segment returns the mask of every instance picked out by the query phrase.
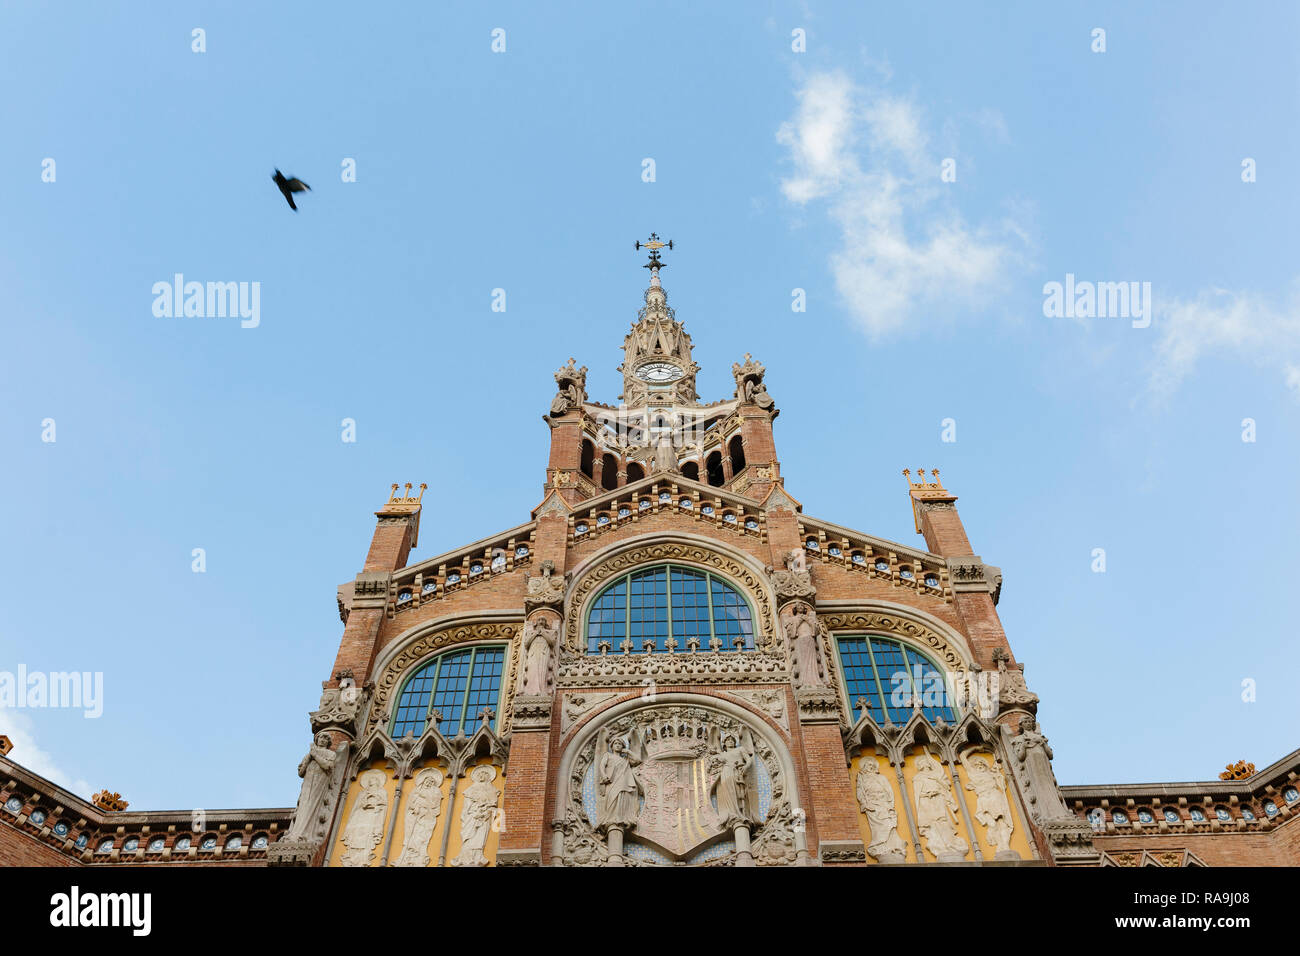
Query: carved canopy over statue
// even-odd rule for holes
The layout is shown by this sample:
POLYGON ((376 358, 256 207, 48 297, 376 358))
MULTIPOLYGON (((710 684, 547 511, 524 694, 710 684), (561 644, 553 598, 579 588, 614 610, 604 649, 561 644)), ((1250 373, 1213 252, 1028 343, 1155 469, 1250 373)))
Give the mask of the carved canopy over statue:
POLYGON ((801 598, 810 599, 815 596, 816 592, 807 563, 806 554, 802 548, 789 549, 783 556, 783 569, 767 569, 771 575, 774 589, 779 599, 801 598))
POLYGON ((525 608, 529 612, 538 607, 557 607, 563 604, 565 589, 565 577, 554 578, 554 564, 550 559, 542 561, 540 568, 541 576, 531 575, 525 571, 526 592, 525 597, 525 608))
POLYGON ((587 397, 585 383, 587 367, 576 368, 576 361, 572 356, 566 365, 561 367, 554 375, 558 388, 558 393, 552 403, 550 412, 551 416, 559 416, 575 409, 581 408, 587 397))

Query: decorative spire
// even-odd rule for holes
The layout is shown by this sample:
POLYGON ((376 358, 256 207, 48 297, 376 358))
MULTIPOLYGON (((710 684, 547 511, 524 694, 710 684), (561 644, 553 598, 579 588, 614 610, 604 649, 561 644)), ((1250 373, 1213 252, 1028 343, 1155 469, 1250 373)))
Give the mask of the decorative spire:
POLYGON ((673 249, 674 245, 672 239, 665 242, 661 241, 656 233, 652 232, 646 242, 636 241, 633 246, 639 251, 644 248, 649 250, 649 260, 643 267, 651 270, 651 286, 656 287, 660 285, 658 273, 660 269, 667 266, 659 257, 660 250, 664 248, 673 249))

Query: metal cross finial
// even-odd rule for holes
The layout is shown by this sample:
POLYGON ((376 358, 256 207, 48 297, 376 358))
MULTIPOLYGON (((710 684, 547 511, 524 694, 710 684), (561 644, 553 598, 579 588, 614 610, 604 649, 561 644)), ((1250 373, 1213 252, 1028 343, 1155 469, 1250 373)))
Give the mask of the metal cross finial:
POLYGON ((636 250, 644 248, 650 251, 649 261, 643 266, 654 271, 665 266, 659 257, 660 250, 664 248, 673 249, 674 245, 672 239, 665 242, 660 240, 657 233, 652 232, 646 242, 637 241, 633 244, 636 250))

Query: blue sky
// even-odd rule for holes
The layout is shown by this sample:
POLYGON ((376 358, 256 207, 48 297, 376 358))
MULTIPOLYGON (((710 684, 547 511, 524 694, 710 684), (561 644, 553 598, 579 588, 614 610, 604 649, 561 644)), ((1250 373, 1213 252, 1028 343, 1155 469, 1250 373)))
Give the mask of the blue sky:
POLYGON ((571 355, 589 367, 592 399, 616 400, 621 342, 646 282, 632 242, 653 230, 678 242, 663 283, 694 340, 704 400, 730 396, 730 365, 748 351, 767 365, 784 476, 809 515, 916 545, 901 468, 940 467, 978 554, 1004 570, 1001 615, 1067 783, 1206 779, 1240 757, 1264 766, 1298 746, 1293 681, 1300 375, 1297 9, 1292 5, 919 5, 322 5, 7 4, 0 13, 0 316, 2 320, 0 562, 11 595, 0 631, 0 670, 104 672, 103 716, 38 708, 0 713, 17 760, 85 794, 107 785, 141 808, 292 806, 308 722, 341 637, 333 589, 361 568, 377 509, 393 481, 429 482, 417 560, 525 521, 544 481, 553 370, 571 355), (260 282, 260 320, 154 317, 152 286, 181 272, 190 280, 260 282), (1155 320, 1045 318, 1043 285, 1078 280, 1151 282, 1155 320), (312 184, 292 214, 268 179, 275 166, 312 184), (791 313, 792 289, 806 289, 807 313, 791 313), (342 419, 356 419, 357 442, 340 441, 342 419), (191 572, 192 549, 206 549, 206 573, 191 572), (507 312, 490 311, 494 288, 506 289, 507 312), (206 53, 191 52, 193 28, 206 30, 206 53), (341 182, 343 159, 356 160, 356 183, 341 182), (491 52, 492 29, 505 29, 506 52, 491 52), (955 419, 957 442, 941 441, 943 419, 955 419))

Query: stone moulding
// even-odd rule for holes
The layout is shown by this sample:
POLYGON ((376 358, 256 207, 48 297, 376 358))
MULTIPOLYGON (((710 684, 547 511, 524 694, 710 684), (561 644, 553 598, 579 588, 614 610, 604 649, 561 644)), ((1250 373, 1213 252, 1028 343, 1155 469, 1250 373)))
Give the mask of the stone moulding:
MULTIPOLYGON (((784 659, 784 650, 775 625, 771 598, 765 575, 711 545, 677 542, 660 542, 632 547, 609 556, 583 572, 570 592, 565 625, 565 645, 573 655, 582 655, 586 652, 582 644, 583 616, 590 599, 610 580, 639 566, 662 561, 670 561, 695 566, 721 574, 743 590, 750 601, 755 613, 755 640, 757 650, 784 659)), ((753 656, 751 652, 744 652, 744 656, 753 656)))
POLYGON ((614 687, 643 686, 647 680, 663 684, 710 684, 756 682, 770 683, 788 680, 789 674, 783 657, 757 652, 678 652, 678 653, 595 655, 562 659, 557 670, 557 684, 562 687, 614 687))
POLYGON ((949 671, 964 673, 968 668, 962 651, 953 648, 950 638, 923 623, 893 612, 859 611, 841 611, 832 609, 827 611, 819 611, 818 618, 831 632, 846 631, 871 631, 897 635, 909 639, 920 647, 929 649, 937 656, 940 663, 949 671))
MULTIPOLYGON (((432 630, 417 637, 386 662, 376 680, 372 706, 366 726, 367 735, 387 722, 402 684, 413 667, 432 654, 460 644, 476 642, 500 642, 509 645, 506 672, 503 676, 504 686, 512 689, 515 685, 518 654, 516 639, 523 629, 523 621, 468 623, 432 630)), ((512 709, 506 705, 501 716, 501 733, 507 732, 512 709)))

